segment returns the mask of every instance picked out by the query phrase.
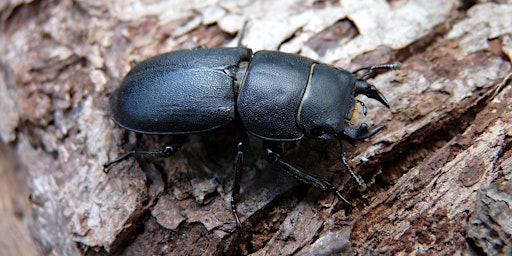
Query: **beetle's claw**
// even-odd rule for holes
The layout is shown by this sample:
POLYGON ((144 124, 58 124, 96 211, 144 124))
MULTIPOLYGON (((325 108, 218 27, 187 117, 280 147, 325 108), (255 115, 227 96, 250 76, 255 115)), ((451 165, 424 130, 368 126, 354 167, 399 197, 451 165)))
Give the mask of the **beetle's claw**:
POLYGON ((350 138, 350 139, 359 140, 368 138, 374 135, 381 130, 384 126, 379 126, 371 130, 368 129, 368 125, 366 123, 362 123, 359 128, 346 127, 344 131, 344 135, 350 138))
POLYGON ((355 86, 354 96, 356 96, 360 94, 362 94, 370 98, 374 99, 378 101, 388 108, 389 108, 389 104, 387 100, 384 96, 375 86, 370 84, 364 80, 357 80, 355 86))

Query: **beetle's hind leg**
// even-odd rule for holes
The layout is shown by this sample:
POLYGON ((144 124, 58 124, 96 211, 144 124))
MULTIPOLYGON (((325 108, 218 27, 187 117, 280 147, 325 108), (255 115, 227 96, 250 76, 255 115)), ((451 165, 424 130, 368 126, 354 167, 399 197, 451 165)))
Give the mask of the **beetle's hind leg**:
POLYGON ((298 180, 307 184, 312 185, 324 191, 329 190, 333 191, 343 202, 351 206, 350 202, 342 196, 335 186, 328 182, 324 181, 317 177, 313 175, 301 170, 293 165, 284 160, 280 155, 268 147, 266 149, 267 161, 278 166, 282 170, 291 176, 298 180))
POLYGON ((131 157, 141 157, 145 158, 162 157, 169 157, 178 151, 185 142, 184 138, 180 138, 175 142, 164 146, 160 149, 155 151, 142 151, 132 150, 122 155, 115 159, 103 164, 104 170, 106 172, 108 172, 111 166, 122 161, 127 159, 131 157))

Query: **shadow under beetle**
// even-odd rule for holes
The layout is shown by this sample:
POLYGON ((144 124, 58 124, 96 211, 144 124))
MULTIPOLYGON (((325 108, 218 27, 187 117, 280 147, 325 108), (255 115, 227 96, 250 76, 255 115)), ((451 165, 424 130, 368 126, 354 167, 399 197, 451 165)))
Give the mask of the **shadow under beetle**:
MULTIPOLYGON (((265 141, 266 159, 296 179, 324 190, 332 190, 345 203, 350 204, 333 185, 301 170, 283 159, 279 151, 271 145, 277 142, 294 141, 307 137, 323 139, 335 139, 339 141, 341 161, 363 191, 366 185, 348 163, 343 150, 343 140, 351 142, 367 138, 381 130, 383 125, 370 130, 364 122, 357 129, 350 126, 357 100, 362 106, 364 115, 367 109, 355 97, 360 94, 377 100, 389 108, 387 100, 374 86, 364 80, 378 69, 397 69, 399 64, 387 64, 363 68, 351 73, 298 55, 272 51, 259 51, 253 54, 251 49, 243 47, 229 48, 200 48, 170 52, 152 57, 140 63, 131 70, 110 97, 109 110, 112 120, 119 126, 138 133, 183 135, 205 132, 222 127, 237 119, 248 133, 265 141)), ((248 135, 244 131, 237 146, 234 168, 234 181, 231 203, 232 212, 239 228, 241 225, 236 208, 240 187, 241 173, 248 135)), ((184 142, 180 141, 174 144, 165 146, 160 150, 153 152, 131 151, 103 165, 106 168, 131 156, 149 156, 168 157, 177 151, 184 142)))

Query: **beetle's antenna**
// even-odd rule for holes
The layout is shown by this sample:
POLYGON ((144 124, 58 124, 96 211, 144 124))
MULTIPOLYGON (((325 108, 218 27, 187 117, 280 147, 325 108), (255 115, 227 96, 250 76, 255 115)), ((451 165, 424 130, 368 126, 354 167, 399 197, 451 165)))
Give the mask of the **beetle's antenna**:
POLYGON ((366 70, 364 74, 363 72, 363 75, 359 76, 358 79, 365 79, 372 74, 377 70, 396 70, 400 68, 401 64, 399 63, 390 63, 386 64, 376 65, 373 66, 365 67, 358 69, 351 73, 355 74, 359 73, 361 71, 366 70))
POLYGON ((356 100, 358 103, 359 104, 361 105, 362 109, 364 115, 366 116, 367 112, 367 108, 365 104, 363 104, 365 103, 357 99, 356 100))

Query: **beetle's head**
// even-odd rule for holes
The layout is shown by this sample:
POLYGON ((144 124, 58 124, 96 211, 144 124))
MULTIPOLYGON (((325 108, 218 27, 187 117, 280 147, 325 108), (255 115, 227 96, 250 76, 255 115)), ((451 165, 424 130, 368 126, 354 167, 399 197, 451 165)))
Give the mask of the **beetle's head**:
MULTIPOLYGON (((373 135, 383 128, 382 126, 369 130, 367 125, 363 123, 359 128, 351 127, 352 121, 355 117, 354 113, 357 113, 356 107, 360 105, 363 107, 363 113, 367 112, 364 106, 356 97, 361 94, 378 101, 387 107, 389 107, 388 101, 378 89, 366 81, 367 72, 362 76, 358 77, 353 73, 321 64, 312 65, 312 71, 307 85, 298 109, 297 118, 297 123, 307 137, 323 139, 331 139, 336 138, 344 140, 358 140, 367 138, 373 135)), ((374 70, 384 66, 375 66, 366 69, 374 70)))
MULTIPOLYGON (((381 103, 385 106, 389 108, 389 103, 383 95, 375 86, 370 84, 364 79, 361 78, 356 80, 353 95, 355 97, 362 94, 369 98, 375 99, 381 103)), ((362 123, 359 128, 355 128, 348 126, 344 128, 342 136, 354 140, 358 140, 367 138, 372 136, 381 130, 385 126, 379 126, 373 129, 369 130, 367 123, 362 123)), ((351 120, 356 117, 356 111, 354 111, 351 120)), ((363 113, 366 114, 366 108, 361 104, 363 108, 363 113)))

